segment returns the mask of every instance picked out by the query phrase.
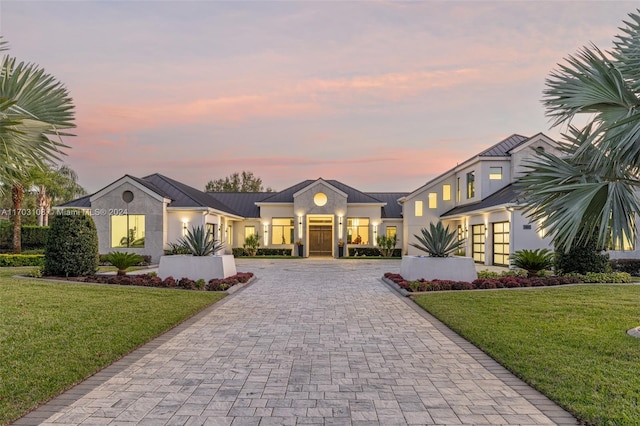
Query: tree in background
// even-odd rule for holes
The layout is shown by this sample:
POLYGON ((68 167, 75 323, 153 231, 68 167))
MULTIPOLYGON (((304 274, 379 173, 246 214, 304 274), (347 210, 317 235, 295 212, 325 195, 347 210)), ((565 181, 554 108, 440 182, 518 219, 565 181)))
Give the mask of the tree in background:
POLYGON ((86 190, 78 184, 78 177, 76 172, 68 166, 64 165, 56 168, 50 168, 46 170, 34 170, 33 182, 35 189, 37 205, 38 226, 47 226, 52 203, 63 203, 84 195, 86 195, 86 190))
POLYGON ((525 212, 531 219, 541 222, 559 250, 566 252, 574 245, 589 245, 598 250, 628 241, 636 242, 635 220, 640 208, 637 194, 640 182, 640 15, 633 12, 621 35, 616 36, 613 50, 605 54, 595 46, 585 47, 552 72, 546 81, 544 100, 547 115, 554 119, 554 126, 568 124, 568 130, 560 147, 562 152, 559 156, 547 152, 539 151, 536 159, 529 162, 529 172, 518 182, 526 201, 525 212), (585 113, 588 123, 580 129, 571 125, 572 119, 585 113))
POLYGON ((209 192, 273 192, 273 189, 269 187, 264 189, 261 178, 254 176, 253 172, 247 171, 243 171, 240 173, 236 172, 227 177, 215 180, 211 180, 206 184, 205 191, 209 192))

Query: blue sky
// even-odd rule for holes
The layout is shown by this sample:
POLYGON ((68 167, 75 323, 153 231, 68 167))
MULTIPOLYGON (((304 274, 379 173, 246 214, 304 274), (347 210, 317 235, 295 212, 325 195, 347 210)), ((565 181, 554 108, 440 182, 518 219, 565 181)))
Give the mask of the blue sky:
POLYGON ((37 63, 68 86, 76 106, 76 137, 65 140, 71 147, 65 162, 78 172, 81 184, 92 192, 125 174, 139 176, 159 172, 202 189, 208 180, 249 169, 276 190, 313 178, 335 179, 365 191, 410 191, 481 150, 514 133, 531 135, 542 132, 557 138, 561 129, 551 129, 541 102, 545 77, 565 58, 590 42, 608 50, 623 21, 638 5, 634 2, 398 2, 382 1, 358 2, 22 1, 2 0, 0 7, 0 32, 18 59, 37 63))

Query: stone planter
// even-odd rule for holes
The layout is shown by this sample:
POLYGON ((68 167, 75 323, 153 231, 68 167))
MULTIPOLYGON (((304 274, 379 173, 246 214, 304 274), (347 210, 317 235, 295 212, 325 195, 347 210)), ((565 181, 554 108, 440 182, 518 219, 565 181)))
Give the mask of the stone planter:
POLYGON ((338 257, 340 258, 344 257, 344 246, 338 246, 338 257))
POLYGON ((474 261, 471 257, 461 257, 455 256, 443 258, 420 256, 403 256, 400 267, 400 275, 406 280, 411 281, 420 279, 431 280, 435 279, 471 282, 477 278, 477 274, 474 261))
POLYGON ((304 245, 296 245, 297 249, 297 255, 300 257, 304 257, 304 245))
POLYGON ((203 279, 207 281, 214 278, 225 278, 237 274, 235 262, 233 255, 200 256, 182 255, 173 255, 171 256, 162 256, 159 263, 158 276, 163 279, 171 276, 177 280, 185 277, 194 280, 203 279))

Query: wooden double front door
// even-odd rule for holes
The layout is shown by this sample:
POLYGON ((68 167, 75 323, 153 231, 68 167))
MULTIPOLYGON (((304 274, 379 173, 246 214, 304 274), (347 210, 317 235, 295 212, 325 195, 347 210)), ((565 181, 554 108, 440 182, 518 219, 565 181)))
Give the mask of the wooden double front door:
POLYGON ((321 225, 312 225, 309 229, 309 256, 332 256, 332 226, 321 225))

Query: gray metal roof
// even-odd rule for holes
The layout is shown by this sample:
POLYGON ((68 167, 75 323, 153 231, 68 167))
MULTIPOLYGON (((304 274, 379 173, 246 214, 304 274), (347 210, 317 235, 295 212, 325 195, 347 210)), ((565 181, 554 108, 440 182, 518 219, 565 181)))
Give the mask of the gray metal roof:
POLYGON ((237 212, 241 216, 247 218, 260 218, 260 209, 255 203, 263 200, 268 197, 272 196, 273 192, 208 192, 207 194, 221 203, 237 212))
POLYGON ((150 183, 158 188, 171 199, 170 207, 208 207, 235 215, 239 215, 237 212, 222 203, 208 194, 204 192, 192 187, 157 173, 142 178, 142 180, 150 183))
POLYGON ((67 208, 91 208, 91 206, 90 199, 91 195, 87 195, 85 196, 84 196, 56 206, 56 207, 67 208))
POLYGON ((370 196, 383 202, 386 202, 386 206, 382 207, 382 218, 402 218, 402 206, 398 202, 399 199, 408 195, 409 193, 377 193, 366 193, 370 196))
POLYGON ((482 152, 477 156, 484 157, 488 157, 493 156, 502 157, 510 155, 510 150, 516 147, 531 138, 523 136, 522 135, 514 134, 501 141, 482 152))
POLYGON ((444 213, 439 217, 444 218, 448 216, 454 216, 479 210, 483 210, 488 208, 511 203, 515 203, 519 194, 512 183, 492 194, 479 202, 460 206, 458 206, 444 213))

